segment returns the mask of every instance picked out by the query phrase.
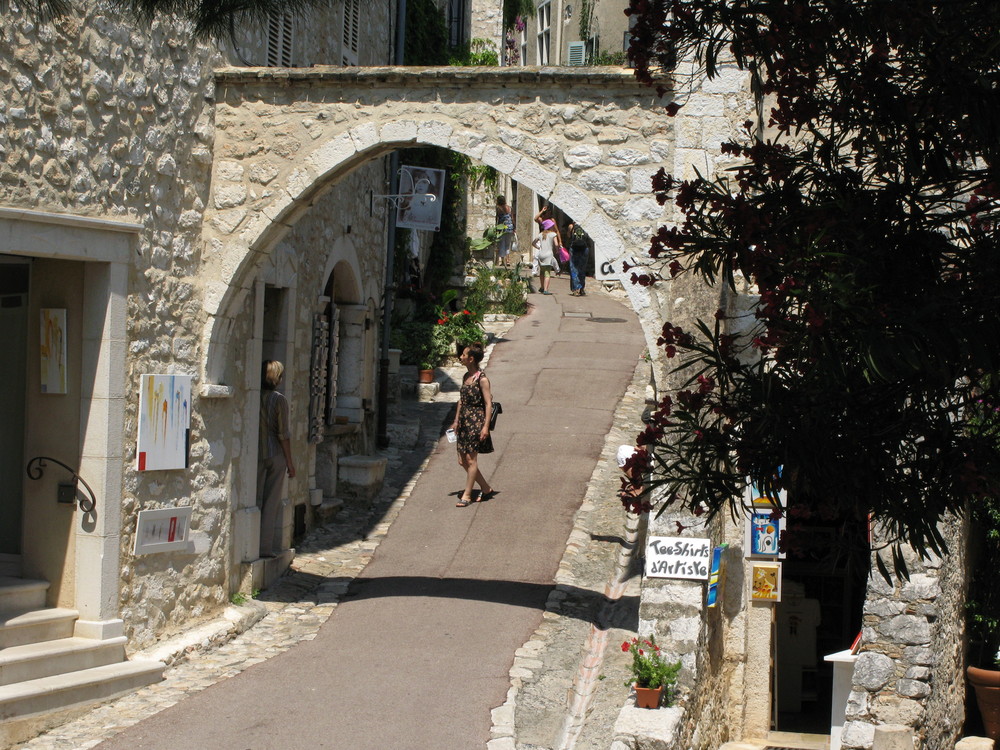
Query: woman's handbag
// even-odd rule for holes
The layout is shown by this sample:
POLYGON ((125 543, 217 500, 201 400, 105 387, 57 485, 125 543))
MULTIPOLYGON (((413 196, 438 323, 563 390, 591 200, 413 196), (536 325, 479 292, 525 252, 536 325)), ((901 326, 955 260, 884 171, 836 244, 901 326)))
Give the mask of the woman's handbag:
POLYGON ((565 247, 561 246, 556 249, 556 255, 560 263, 564 264, 568 262, 570 258, 569 253, 565 247))
POLYGON ((489 424, 490 431, 494 431, 498 417, 503 411, 501 404, 497 401, 493 401, 491 414, 489 424))

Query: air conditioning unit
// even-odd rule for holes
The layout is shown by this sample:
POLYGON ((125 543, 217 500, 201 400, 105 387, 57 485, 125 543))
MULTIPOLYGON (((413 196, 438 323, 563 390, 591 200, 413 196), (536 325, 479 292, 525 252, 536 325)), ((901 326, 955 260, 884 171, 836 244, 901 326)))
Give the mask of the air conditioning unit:
POLYGON ((568 43, 567 60, 566 64, 570 66, 582 66, 586 64, 586 42, 572 42, 568 43))

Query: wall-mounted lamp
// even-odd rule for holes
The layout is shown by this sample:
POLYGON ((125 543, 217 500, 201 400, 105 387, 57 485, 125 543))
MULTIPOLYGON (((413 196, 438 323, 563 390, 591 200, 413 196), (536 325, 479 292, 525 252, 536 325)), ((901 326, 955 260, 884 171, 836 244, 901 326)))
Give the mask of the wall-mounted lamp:
POLYGON ((568 24, 571 19, 573 15, 573 7, 571 4, 567 4, 564 8, 563 14, 564 16, 564 23, 568 24))

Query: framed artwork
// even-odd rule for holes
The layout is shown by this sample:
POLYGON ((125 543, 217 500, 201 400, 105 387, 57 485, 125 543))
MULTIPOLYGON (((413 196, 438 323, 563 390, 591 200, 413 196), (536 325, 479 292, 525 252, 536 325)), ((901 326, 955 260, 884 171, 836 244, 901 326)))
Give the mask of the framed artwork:
POLYGON ((771 497, 750 482, 745 498, 749 513, 745 529, 745 557, 766 557, 784 559, 786 554, 780 550, 781 535, 785 529, 787 504, 786 494, 783 490, 775 497, 771 497))
POLYGON ((190 523, 193 508, 189 506, 139 511, 138 515, 134 551, 135 555, 141 555, 174 550, 191 550, 192 544, 189 539, 190 523))
POLYGON ((781 562, 775 562, 753 561, 751 565, 751 590, 750 597, 752 601, 771 602, 781 602, 781 562))
POLYGON ((137 455, 137 467, 139 471, 182 469, 187 467, 189 437, 192 376, 179 375, 146 374, 141 376, 137 455))
POLYGON ((723 560, 723 555, 728 545, 723 545, 714 547, 711 561, 709 577, 709 582, 706 595, 706 605, 709 609, 718 606, 718 593, 724 579, 723 560))
POLYGON ((67 350, 66 309, 42 308, 40 312, 40 386, 42 394, 67 394, 67 350))

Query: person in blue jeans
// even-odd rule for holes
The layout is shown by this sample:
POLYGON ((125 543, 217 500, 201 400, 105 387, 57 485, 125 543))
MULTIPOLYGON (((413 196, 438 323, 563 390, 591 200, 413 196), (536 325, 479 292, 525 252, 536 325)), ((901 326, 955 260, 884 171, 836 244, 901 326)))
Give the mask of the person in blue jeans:
POLYGON ((570 241, 570 295, 575 296, 585 296, 585 286, 587 266, 589 254, 589 239, 582 227, 571 222, 568 226, 568 234, 570 241))

